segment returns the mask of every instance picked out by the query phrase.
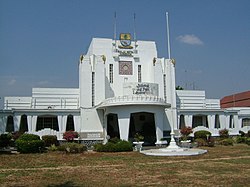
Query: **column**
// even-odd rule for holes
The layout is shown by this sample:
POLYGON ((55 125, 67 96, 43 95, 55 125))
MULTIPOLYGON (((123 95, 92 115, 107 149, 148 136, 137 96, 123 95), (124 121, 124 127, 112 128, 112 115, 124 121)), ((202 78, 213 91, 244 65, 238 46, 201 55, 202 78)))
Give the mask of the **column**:
POLYGON ((120 139, 128 141, 129 130, 130 114, 131 113, 121 113, 123 114, 118 114, 118 122, 120 135, 120 139))
POLYGON ((215 123, 215 115, 207 115, 208 127, 210 130, 213 129, 214 129, 215 123))
POLYGON ((35 132, 36 131, 37 117, 38 116, 32 116, 31 122, 32 120, 31 125, 31 132, 35 132))
POLYGON ((193 115, 186 115, 184 116, 185 124, 186 128, 188 126, 192 127, 192 121, 193 115))
POLYGON ((15 116, 13 116, 14 124, 14 131, 19 131, 20 126, 21 116, 19 115, 15 116))
POLYGON ((161 139, 162 137, 163 139, 163 113, 161 113, 160 111, 154 114, 155 121, 156 135, 156 139, 157 139, 156 143, 160 141, 161 139))

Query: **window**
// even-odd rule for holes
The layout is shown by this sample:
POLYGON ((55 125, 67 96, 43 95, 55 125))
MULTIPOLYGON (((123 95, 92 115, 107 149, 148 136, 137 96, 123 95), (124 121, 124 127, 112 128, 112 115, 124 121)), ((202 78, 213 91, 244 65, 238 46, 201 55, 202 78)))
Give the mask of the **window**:
POLYGON ((109 67, 109 77, 110 83, 113 83, 113 64, 110 64, 109 67))
POLYGON ((246 118, 242 119, 242 127, 249 126, 250 126, 250 118, 246 118))
POLYGON ((138 82, 141 82, 142 81, 141 74, 141 65, 138 65, 138 82))
POLYGON ((166 88, 166 74, 164 74, 163 77, 164 91, 164 96, 165 102, 167 100, 166 93, 167 95, 166 88))
POLYGON ((51 115, 48 115, 44 116, 38 116, 37 121, 36 127, 36 131, 43 130, 41 129, 48 128, 53 129, 57 131, 59 131, 58 121, 57 116, 51 115))
POLYGON ((92 106, 96 105, 95 104, 95 72, 92 72, 92 106))

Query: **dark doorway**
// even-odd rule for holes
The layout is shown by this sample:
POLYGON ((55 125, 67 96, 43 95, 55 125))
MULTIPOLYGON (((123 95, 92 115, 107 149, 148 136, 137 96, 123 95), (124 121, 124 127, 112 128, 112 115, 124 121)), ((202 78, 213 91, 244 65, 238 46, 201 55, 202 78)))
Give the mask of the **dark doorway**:
POLYGON ((144 136, 144 145, 155 145, 156 139, 156 133, 155 124, 154 113, 140 112, 138 113, 133 113, 130 115, 130 119, 129 136, 129 140, 132 140, 133 142, 134 136, 137 132, 143 136, 144 136))
POLYGON ((73 116, 72 115, 68 115, 67 118, 66 127, 66 131, 75 131, 74 122, 73 116))
POLYGON ((107 117, 107 133, 110 137, 111 138, 116 138, 114 137, 120 138, 120 135, 118 123, 118 118, 117 114, 108 114, 107 117))
POLYGON ((22 132, 27 132, 28 130, 28 124, 27 119, 27 115, 22 115, 21 118, 19 131, 22 132))
POLYGON ((185 127, 185 122, 184 115, 180 115, 179 129, 181 129, 185 127))
POLYGON ((13 116, 8 116, 7 121, 6 128, 6 132, 14 132, 14 121, 13 116))

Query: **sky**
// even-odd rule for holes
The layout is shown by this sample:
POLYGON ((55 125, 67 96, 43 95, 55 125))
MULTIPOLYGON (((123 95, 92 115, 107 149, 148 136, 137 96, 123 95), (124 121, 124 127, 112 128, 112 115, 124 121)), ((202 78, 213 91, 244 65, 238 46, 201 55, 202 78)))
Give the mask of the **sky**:
POLYGON ((229 94, 250 90, 250 16, 250 0, 244 0, 135 0, 119 1, 115 0, 44 0, 0 0, 0 109, 5 96, 31 96, 32 87, 55 87, 78 88, 78 61, 80 54, 85 54, 93 37, 114 38, 114 15, 116 11, 117 27, 117 33, 134 32, 133 21, 134 12, 136 16, 136 35, 138 40, 147 40, 156 42, 159 57, 168 57, 166 30, 166 12, 169 13, 171 55, 176 61, 176 84, 186 89, 205 90, 207 98, 219 99, 229 94))

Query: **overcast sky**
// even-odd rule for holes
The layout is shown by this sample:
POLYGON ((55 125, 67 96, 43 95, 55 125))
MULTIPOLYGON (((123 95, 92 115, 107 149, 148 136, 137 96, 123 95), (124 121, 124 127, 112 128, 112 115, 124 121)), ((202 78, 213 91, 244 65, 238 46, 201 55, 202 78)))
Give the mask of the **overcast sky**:
POLYGON ((206 91, 207 98, 218 98, 238 92, 250 90, 250 0, 244 0, 160 0, 128 0, 124 1, 98 0, 10 0, 0 0, 0 104, 5 96, 31 96, 31 87, 78 87, 78 60, 81 53, 85 54, 92 37, 113 38, 113 31, 114 11, 117 15, 117 33, 124 32, 133 32, 133 14, 136 13, 136 28, 137 40, 152 40, 156 41, 159 57, 167 57, 166 25, 165 12, 169 12, 171 47, 171 58, 176 58, 176 84, 188 89, 197 89, 206 91))

